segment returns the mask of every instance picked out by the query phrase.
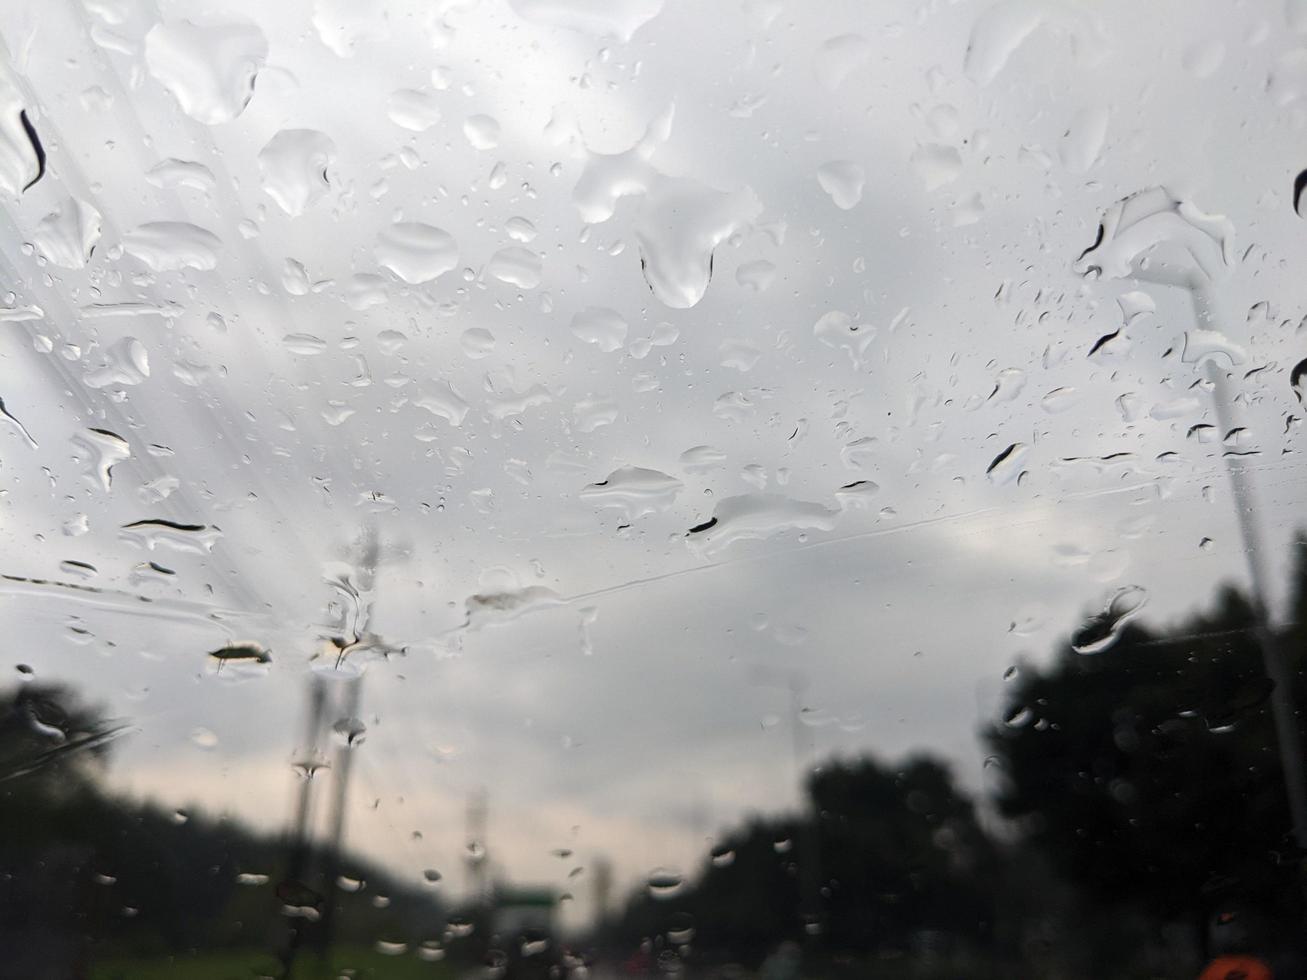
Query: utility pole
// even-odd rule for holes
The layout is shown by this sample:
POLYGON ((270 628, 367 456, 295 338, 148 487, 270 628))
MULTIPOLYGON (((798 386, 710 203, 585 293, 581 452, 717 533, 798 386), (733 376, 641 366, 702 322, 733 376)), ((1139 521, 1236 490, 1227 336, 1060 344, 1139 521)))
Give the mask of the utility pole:
POLYGON ((335 794, 333 799, 324 869, 325 887, 325 898, 318 938, 319 956, 325 958, 333 943, 338 908, 339 892, 338 881, 340 874, 349 783, 355 747, 353 732, 347 728, 357 716, 361 699, 363 676, 359 675, 342 681, 344 694, 341 718, 347 725, 345 740, 338 747, 335 758, 335 794))
POLYGON ((797 795, 799 836, 796 860, 799 882, 800 901, 798 910, 805 943, 811 947, 818 945, 823 929, 821 890, 821 863, 819 825, 820 814, 806 797, 806 781, 809 763, 813 755, 813 738, 801 721, 804 693, 807 688, 807 680, 800 672, 792 670, 783 672, 757 667, 753 672, 760 683, 784 687, 788 693, 792 758, 797 795))
POLYGON ((469 795, 466 817, 467 822, 466 831, 467 837, 464 857, 467 870, 467 886, 470 902, 474 908, 481 908, 488 904, 490 899, 488 880, 488 852, 486 839, 488 819, 488 796, 485 789, 478 789, 469 795))
MULTIPOLYGON (((321 731, 326 698, 325 684, 320 676, 310 674, 309 704, 301 768, 302 774, 291 832, 289 854, 284 878, 277 888, 277 902, 284 906, 294 896, 304 892, 309 853, 309 828, 312 811, 313 780, 318 756, 317 742, 321 731)), ((291 922, 289 938, 279 956, 283 979, 290 976, 300 948, 304 941, 308 923, 302 918, 296 918, 291 922)))
MULTIPOLYGON (((1206 329, 1226 323, 1209 267, 1224 268, 1231 264, 1233 230, 1224 220, 1200 215, 1189 204, 1179 204, 1169 216, 1185 222, 1195 231, 1210 236, 1223 261, 1203 263, 1190 246, 1186 249, 1189 261, 1180 265, 1153 261, 1142 267, 1137 260, 1155 246, 1168 240, 1168 232, 1160 225, 1154 234, 1141 234, 1141 226, 1153 216, 1166 212, 1171 205, 1156 194, 1155 188, 1119 201, 1100 225, 1098 240, 1081 255, 1075 266, 1085 273, 1110 271, 1114 277, 1185 290, 1192 304, 1194 329, 1206 329), (1112 256, 1118 233, 1130 237, 1125 256, 1112 256), (1127 204, 1141 202, 1133 218, 1126 219, 1127 204), (1152 195, 1150 203, 1142 204, 1144 194, 1152 195)), ((1297 711, 1283 638, 1271 621, 1267 599, 1268 593, 1254 491, 1249 473, 1227 454, 1224 458, 1248 569, 1252 605, 1265 674, 1272 684, 1270 702, 1282 774, 1291 817, 1294 840, 1301 854, 1307 854, 1307 780, 1297 711)), ((1211 354, 1200 358, 1212 395, 1214 407, 1223 436, 1233 429, 1227 373, 1216 364, 1211 354)))

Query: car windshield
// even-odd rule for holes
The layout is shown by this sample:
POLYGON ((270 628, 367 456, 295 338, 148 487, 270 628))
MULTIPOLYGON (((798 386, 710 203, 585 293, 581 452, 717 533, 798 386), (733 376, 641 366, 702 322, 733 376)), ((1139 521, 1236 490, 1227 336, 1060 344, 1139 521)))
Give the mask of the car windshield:
POLYGON ((0 919, 0 976, 27 980, 270 977, 836 978, 1297 976, 1303 970, 1307 536, 1303 425, 1307 377, 1307 1, 839 0, 11 0, 0 10, 0 919))

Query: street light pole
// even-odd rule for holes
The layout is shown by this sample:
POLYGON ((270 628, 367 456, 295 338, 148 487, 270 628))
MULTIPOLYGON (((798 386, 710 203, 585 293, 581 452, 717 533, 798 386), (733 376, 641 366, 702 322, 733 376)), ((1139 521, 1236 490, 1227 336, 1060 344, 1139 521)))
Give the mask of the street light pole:
MULTIPOLYGON (((1252 604, 1265 673, 1271 683, 1270 701, 1295 840, 1300 852, 1307 853, 1307 780, 1296 704, 1283 634, 1271 621, 1267 599, 1268 594, 1259 529, 1256 518, 1255 494, 1248 473, 1230 457, 1225 456, 1226 468, 1236 509, 1243 547, 1247 559, 1252 604)), ((1206 363, 1206 374, 1211 384, 1218 423, 1223 433, 1233 431, 1227 375, 1210 359, 1206 363)))
MULTIPOLYGON (((1250 597, 1255 623, 1255 633, 1262 655, 1264 672, 1271 683, 1270 704, 1283 780, 1292 823, 1293 838, 1301 854, 1307 854, 1307 775, 1288 655, 1282 633, 1272 624, 1267 598, 1269 593, 1254 490, 1250 475, 1228 454, 1224 459, 1248 570, 1250 597)), ((1158 264, 1145 271, 1139 270, 1129 277, 1142 283, 1182 289, 1190 297, 1195 328, 1206 329, 1203 325, 1225 323, 1217 296, 1208 277, 1199 271, 1158 264)), ((1222 438, 1235 428, 1227 372, 1220 367, 1212 356, 1205 356, 1201 365, 1211 390, 1213 405, 1222 438)))

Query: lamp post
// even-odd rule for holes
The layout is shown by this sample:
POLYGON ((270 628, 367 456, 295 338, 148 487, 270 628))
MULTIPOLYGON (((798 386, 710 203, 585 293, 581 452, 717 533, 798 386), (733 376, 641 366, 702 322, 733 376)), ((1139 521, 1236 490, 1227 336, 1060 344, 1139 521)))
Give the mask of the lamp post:
MULTIPOLYGON (((1183 290, 1192 302, 1194 330, 1226 322, 1214 283, 1233 263, 1233 228, 1225 218, 1202 214, 1191 203, 1174 198, 1165 188, 1153 187, 1123 199, 1105 213, 1096 242, 1080 256, 1075 268, 1082 273, 1183 290), (1192 260, 1182 265, 1151 263, 1141 268, 1136 260, 1164 241, 1178 244, 1192 260)), ((1256 635, 1262 654, 1264 671, 1271 684, 1270 704, 1295 843, 1301 853, 1307 853, 1307 782, 1298 717, 1283 636, 1272 624, 1267 600, 1268 586, 1251 475, 1227 453, 1224 458, 1247 564, 1256 635)), ((1195 366, 1202 369, 1209 386, 1217 420, 1223 435, 1234 429, 1228 373, 1217 364, 1215 352, 1195 353, 1195 366)), ((1236 355, 1227 349, 1225 355, 1234 367, 1236 355)))

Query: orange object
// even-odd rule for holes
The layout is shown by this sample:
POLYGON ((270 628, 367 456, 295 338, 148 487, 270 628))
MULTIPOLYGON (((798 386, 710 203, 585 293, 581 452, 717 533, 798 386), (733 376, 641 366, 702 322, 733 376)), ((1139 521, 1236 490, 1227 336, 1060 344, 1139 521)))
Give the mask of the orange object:
POLYGON ((1199 980, 1273 980, 1272 970, 1262 961, 1254 957, 1241 955, 1220 956, 1209 964, 1200 975, 1199 980))

